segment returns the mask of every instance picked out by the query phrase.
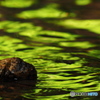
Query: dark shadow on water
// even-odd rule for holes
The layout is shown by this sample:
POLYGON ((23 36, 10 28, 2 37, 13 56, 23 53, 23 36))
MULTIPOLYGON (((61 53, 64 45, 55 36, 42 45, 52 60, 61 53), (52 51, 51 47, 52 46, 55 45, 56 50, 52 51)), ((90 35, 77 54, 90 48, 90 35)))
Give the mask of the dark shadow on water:
MULTIPOLYGON (((32 92, 35 88, 35 84, 36 86, 37 81, 27 80, 23 81, 19 81, 9 82, 0 82, 0 97, 5 98, 10 98, 10 100, 17 100, 13 98, 19 98, 20 96, 21 95, 27 92, 30 92, 32 89, 32 92)), ((21 100, 23 100, 22 98, 21 100)))

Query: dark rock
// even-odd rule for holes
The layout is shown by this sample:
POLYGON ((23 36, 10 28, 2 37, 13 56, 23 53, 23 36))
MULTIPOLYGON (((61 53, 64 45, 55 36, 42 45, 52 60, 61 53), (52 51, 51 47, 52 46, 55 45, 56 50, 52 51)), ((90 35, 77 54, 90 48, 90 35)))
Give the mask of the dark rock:
POLYGON ((21 80, 26 80, 31 79, 32 80, 37 79, 37 72, 34 66, 33 65, 26 62, 19 58, 15 57, 11 58, 9 58, 1 60, 0 61, 0 80, 6 81, 21 80))

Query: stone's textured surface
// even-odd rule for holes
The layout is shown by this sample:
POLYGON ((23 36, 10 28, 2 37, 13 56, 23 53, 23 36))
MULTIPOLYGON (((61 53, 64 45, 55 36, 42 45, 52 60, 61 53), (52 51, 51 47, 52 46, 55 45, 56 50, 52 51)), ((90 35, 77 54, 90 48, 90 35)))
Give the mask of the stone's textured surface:
POLYGON ((23 80, 28 79, 37 79, 37 72, 34 66, 33 65, 26 62, 19 58, 15 57, 11 58, 9 58, 1 60, 0 61, 0 80, 7 81, 18 80, 22 80, 25 79, 23 80))

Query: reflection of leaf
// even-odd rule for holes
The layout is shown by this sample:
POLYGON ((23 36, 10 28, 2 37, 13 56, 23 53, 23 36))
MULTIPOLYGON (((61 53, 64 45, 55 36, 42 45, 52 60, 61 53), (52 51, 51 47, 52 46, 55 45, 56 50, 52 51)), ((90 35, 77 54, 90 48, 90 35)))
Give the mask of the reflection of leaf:
MULTIPOLYGON (((94 32, 98 34, 100 34, 100 26, 99 28, 100 24, 100 20, 79 20, 71 19, 67 19, 69 20, 58 21, 60 22, 55 21, 55 24, 61 25, 67 28, 74 29, 86 29, 90 31, 94 32)), ((54 23, 54 22, 53 21, 53 23, 54 23)))
POLYGON ((59 45, 66 47, 72 47, 85 48, 93 47, 96 46, 88 42, 60 42, 59 45))
POLYGON ((32 30, 32 29, 36 31, 41 30, 41 27, 38 27, 37 25, 37 27, 33 25, 30 23, 21 23, 17 21, 16 22, 14 21, 4 21, 0 22, 0 29, 6 29, 4 30, 10 33, 15 32, 20 32, 28 30, 28 31, 32 30))
POLYGON ((95 57, 100 59, 100 50, 90 50, 89 52, 88 50, 88 55, 95 57))
POLYGON ((6 1, 1 1, 1 5, 6 7, 15 8, 22 8, 31 6, 34 2, 35 4, 35 0, 4 0, 6 1))
POLYGON ((89 5, 87 4, 91 3, 92 0, 75 0, 76 4, 79 5, 89 5))
POLYGON ((64 18, 62 17, 67 17, 67 13, 57 9, 57 7, 53 6, 55 7, 51 6, 54 4, 51 4, 43 8, 41 8, 37 10, 32 10, 24 11, 16 15, 18 16, 18 17, 27 19, 32 18, 61 18, 59 17, 64 18))
POLYGON ((5 37, 0 37, 0 42, 1 46, 0 44, 0 50, 4 50, 7 51, 12 52, 19 48, 27 47, 27 46, 23 44, 17 44, 17 45, 16 47, 16 43, 20 42, 19 43, 21 42, 21 40, 15 39, 9 38, 11 37, 3 36, 5 37), (5 41, 6 40, 8 41, 5 41))

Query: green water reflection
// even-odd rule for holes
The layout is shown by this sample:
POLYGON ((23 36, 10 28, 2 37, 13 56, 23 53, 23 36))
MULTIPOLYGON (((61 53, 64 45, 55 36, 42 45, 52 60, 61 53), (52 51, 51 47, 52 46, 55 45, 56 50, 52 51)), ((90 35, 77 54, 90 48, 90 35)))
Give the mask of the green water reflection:
POLYGON ((28 7, 35 3, 37 1, 35 0, 16 0, 18 1, 14 0, 3 0, 5 1, 2 0, 1 2, 1 6, 2 5, 6 7, 13 8, 23 8, 28 7))
MULTIPOLYGON (((70 94, 68 94, 72 91, 79 92, 85 92, 100 91, 100 70, 99 66, 100 62, 99 39, 99 37, 100 27, 99 29, 100 20, 85 20, 67 19, 59 20, 55 18, 67 18, 68 13, 64 11, 59 9, 59 4, 52 3, 37 9, 33 9, 29 10, 29 9, 21 11, 20 12, 13 15, 12 13, 11 17, 15 19, 9 19, 10 16, 5 17, 5 15, 3 12, 3 16, 0 16, 1 21, 0 22, 0 59, 2 59, 12 57, 19 57, 35 66, 38 72, 38 79, 36 85, 28 89, 29 88, 21 89, 23 88, 18 88, 18 90, 13 91, 9 91, 5 90, 3 93, 0 89, 0 99, 7 98, 10 100, 14 99, 23 98, 35 100, 90 100, 94 100, 95 97, 88 97, 70 98, 70 94), (83 34, 83 30, 80 31, 80 34, 76 34, 76 31, 68 31, 70 30, 63 31, 59 31, 55 29, 49 29, 48 23, 52 23, 51 28, 53 24, 64 26, 67 29, 81 29, 88 30, 88 32, 94 32, 93 36, 89 35, 83 34), (44 28, 44 24, 39 23, 38 25, 34 25, 37 23, 34 23, 42 20, 37 20, 38 18, 43 20, 42 21, 47 24, 47 29, 44 28), (54 18, 53 21, 50 19, 54 18), (25 20, 25 19, 29 19, 30 20, 25 20), (1 18, 6 17, 3 19, 1 18), (40 12, 45 12, 43 13, 40 12), (35 19, 32 18, 37 18, 35 19)), ((38 1, 36 0, 23 0, 15 2, 14 0, 10 1, 11 0, 6 0, 1 2, 1 6, 0 8, 4 7, 13 8, 23 8, 28 7, 35 4, 34 3, 34 2, 38 3, 38 1)), ((97 97, 96 100, 100 100, 97 97)), ((2 15, 2 11, 1 13, 0 15, 2 15)))

